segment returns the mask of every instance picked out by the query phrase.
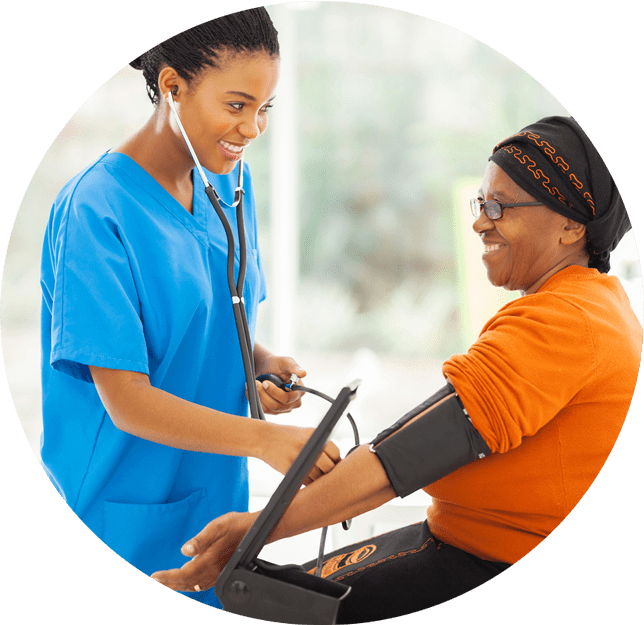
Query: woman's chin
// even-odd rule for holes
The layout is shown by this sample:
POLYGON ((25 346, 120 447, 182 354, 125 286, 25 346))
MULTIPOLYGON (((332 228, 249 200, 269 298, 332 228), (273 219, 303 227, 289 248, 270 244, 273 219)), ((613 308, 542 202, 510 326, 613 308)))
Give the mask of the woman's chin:
POLYGON ((216 175, 227 175, 236 169, 239 165, 240 159, 232 159, 226 158, 218 154, 214 154, 211 158, 204 158, 201 164, 205 169, 216 175))
POLYGON ((503 282, 497 272, 486 263, 483 264, 486 266, 487 272, 487 278, 490 284, 495 287, 502 287, 504 283, 503 282))
POLYGON ((238 163, 228 162, 223 164, 219 163, 213 163, 211 167, 204 165, 206 169, 214 174, 219 175, 225 175, 230 174, 236 167, 238 163))

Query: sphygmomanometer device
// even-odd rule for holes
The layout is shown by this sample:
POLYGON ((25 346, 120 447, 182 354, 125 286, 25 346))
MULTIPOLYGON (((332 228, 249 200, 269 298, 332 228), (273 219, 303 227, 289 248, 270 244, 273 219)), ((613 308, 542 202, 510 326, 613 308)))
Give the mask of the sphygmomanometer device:
POLYGON ((257 558, 272 531, 286 510, 324 446, 335 425, 355 396, 359 382, 355 381, 342 389, 272 496, 220 574, 215 587, 215 592, 226 611, 245 616, 281 623, 296 623, 306 625, 327 625, 335 623, 340 602, 351 591, 348 586, 307 573, 302 566, 294 565, 276 565, 257 558))

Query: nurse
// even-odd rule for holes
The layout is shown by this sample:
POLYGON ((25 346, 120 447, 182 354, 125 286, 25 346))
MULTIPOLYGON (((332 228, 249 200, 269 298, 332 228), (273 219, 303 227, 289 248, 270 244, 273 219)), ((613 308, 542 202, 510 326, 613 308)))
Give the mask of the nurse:
MULTIPOLYGON (((42 462, 55 487, 89 528, 119 555, 146 574, 185 563, 179 548, 211 519, 231 511, 248 510, 247 456, 259 458, 284 474, 314 430, 246 418, 248 410, 243 366, 226 278, 227 243, 223 227, 205 193, 203 180, 193 173, 194 162, 169 109, 166 97, 171 91, 180 118, 206 176, 224 202, 232 205, 239 161, 246 147, 265 131, 278 80, 279 54, 277 35, 266 9, 258 8, 212 20, 164 41, 131 64, 142 71, 155 109, 148 123, 124 143, 104 154, 65 185, 55 201, 46 230, 42 259, 42 371, 43 411, 42 462)), ((257 242, 257 226, 251 174, 244 164, 244 207, 248 257, 244 295, 250 330, 253 337, 258 304, 266 297, 266 287, 257 242)), ((277 356, 255 342, 253 352, 257 375, 270 372, 288 380, 291 374, 301 377, 307 374, 292 358, 277 356)), ((258 389, 265 414, 287 413, 300 405, 302 396, 267 383, 258 389)), ((308 483, 332 469, 339 458, 338 448, 330 443, 307 478, 308 483)), ((212 590, 190 595, 203 603, 219 606, 212 590)), ((223 208, 236 233, 235 209, 223 208)))

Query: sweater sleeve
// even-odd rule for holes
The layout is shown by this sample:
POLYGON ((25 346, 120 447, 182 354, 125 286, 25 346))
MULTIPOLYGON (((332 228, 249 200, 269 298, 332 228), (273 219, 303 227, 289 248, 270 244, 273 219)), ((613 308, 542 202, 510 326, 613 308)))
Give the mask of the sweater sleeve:
POLYGON ((591 384, 596 373, 596 358, 590 324, 584 311, 557 295, 550 293, 538 293, 515 300, 506 306, 486 324, 478 339, 466 354, 452 357, 443 365, 443 373, 455 388, 470 416, 475 427, 493 452, 503 453, 520 445, 524 437, 533 435, 557 415, 585 385, 591 384))

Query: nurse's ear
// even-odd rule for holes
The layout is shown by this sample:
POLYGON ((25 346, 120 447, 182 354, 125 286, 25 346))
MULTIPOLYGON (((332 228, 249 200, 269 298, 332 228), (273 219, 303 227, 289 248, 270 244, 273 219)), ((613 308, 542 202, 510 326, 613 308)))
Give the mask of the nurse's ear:
POLYGON ((187 88, 187 84, 172 67, 166 66, 160 71, 158 85, 162 100, 166 99, 168 92, 171 91, 175 97, 187 88))

